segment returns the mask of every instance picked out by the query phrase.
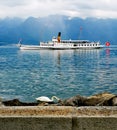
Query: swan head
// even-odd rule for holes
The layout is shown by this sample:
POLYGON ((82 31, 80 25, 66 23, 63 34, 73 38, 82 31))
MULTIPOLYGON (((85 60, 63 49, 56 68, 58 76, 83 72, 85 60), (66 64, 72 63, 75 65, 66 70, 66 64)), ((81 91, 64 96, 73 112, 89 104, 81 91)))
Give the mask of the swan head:
POLYGON ((58 97, 54 96, 52 96, 51 100, 54 102, 59 102, 60 100, 58 97))

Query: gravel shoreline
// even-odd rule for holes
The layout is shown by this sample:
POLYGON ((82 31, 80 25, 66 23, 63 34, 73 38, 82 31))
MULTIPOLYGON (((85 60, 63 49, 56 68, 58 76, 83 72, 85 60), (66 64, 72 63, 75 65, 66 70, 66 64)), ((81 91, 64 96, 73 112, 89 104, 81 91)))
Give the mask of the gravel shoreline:
POLYGON ((76 117, 85 116, 111 116, 116 117, 117 115, 117 108, 116 106, 112 107, 75 107, 59 106, 24 106, 26 107, 22 106, 18 107, 14 106, 16 107, 0 107, 0 116, 78 116, 76 117))

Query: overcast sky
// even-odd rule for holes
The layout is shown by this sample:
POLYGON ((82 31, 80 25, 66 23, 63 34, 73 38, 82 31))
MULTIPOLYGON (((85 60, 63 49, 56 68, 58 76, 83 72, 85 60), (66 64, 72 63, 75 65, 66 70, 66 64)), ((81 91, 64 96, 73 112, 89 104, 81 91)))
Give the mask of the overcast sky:
POLYGON ((37 17, 42 17, 55 14, 59 14, 66 15, 72 17, 79 17, 84 18, 88 17, 107 18, 117 18, 117 0, 0 0, 0 18, 11 17, 19 17, 26 18, 30 16, 37 17))

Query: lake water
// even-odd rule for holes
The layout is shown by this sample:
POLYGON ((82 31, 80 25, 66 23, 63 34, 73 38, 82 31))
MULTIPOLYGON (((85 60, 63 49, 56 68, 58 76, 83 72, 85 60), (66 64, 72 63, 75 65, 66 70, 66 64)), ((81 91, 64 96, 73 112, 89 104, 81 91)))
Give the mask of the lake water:
POLYGON ((88 96, 99 93, 104 92, 109 92, 117 94, 117 46, 113 47, 100 49, 90 50, 50 50, 28 51, 21 51, 15 46, 0 46, 0 96, 5 100, 13 99, 17 98, 21 101, 35 101, 35 98, 42 96, 46 96, 50 97, 54 95, 62 99, 68 98, 77 95, 88 96))

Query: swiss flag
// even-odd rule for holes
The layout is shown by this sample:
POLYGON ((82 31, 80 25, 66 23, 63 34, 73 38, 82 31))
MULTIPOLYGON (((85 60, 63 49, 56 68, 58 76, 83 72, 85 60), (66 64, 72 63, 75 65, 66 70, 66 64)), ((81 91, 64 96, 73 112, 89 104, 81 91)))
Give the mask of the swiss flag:
POLYGON ((107 45, 105 46, 110 46, 110 42, 107 41, 105 44, 107 45))

